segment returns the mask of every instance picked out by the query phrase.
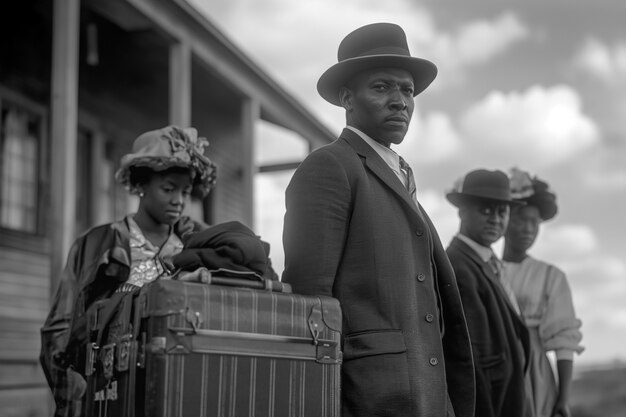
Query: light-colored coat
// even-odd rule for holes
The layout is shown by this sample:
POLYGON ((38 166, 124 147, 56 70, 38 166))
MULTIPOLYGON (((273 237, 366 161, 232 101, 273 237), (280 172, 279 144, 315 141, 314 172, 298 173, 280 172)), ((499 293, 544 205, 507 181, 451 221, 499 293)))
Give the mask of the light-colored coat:
POLYGON ((296 171, 287 189, 284 240, 286 262, 283 280, 290 283, 296 293, 330 295, 339 299, 343 312, 343 337, 344 360, 342 376, 343 416, 425 416, 441 417, 450 415, 448 393, 457 417, 474 416, 474 380, 471 347, 460 298, 453 271, 434 227, 423 210, 415 204, 398 178, 374 150, 352 131, 346 129, 336 141, 311 153, 296 171))

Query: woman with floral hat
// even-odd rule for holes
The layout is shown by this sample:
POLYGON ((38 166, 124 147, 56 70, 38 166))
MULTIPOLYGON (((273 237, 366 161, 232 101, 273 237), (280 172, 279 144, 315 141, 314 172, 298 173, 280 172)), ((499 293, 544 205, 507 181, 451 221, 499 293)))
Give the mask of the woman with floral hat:
POLYGON ((580 331, 581 323, 576 317, 570 289, 565 274, 558 268, 546 262, 534 258, 527 253, 536 240, 541 223, 554 217, 557 212, 556 195, 551 191, 546 183, 514 167, 511 171, 511 193, 517 199, 526 203, 511 210, 509 225, 506 232, 503 256, 504 266, 503 277, 513 290, 523 317, 529 330, 531 343, 531 354, 529 372, 532 400, 535 417, 569 416, 568 399, 572 373, 574 352, 580 353, 584 350, 580 343, 582 336, 580 331), (558 384, 555 378, 546 352, 555 351, 557 363, 558 384))
POLYGON ((138 211, 118 221, 92 228, 76 240, 71 247, 50 312, 42 329, 42 347, 40 360, 56 402, 56 416, 78 416, 82 414, 82 399, 86 386, 84 379, 74 368, 74 350, 86 343, 87 335, 75 330, 84 327, 86 309, 96 301, 109 297, 112 293, 137 288, 167 272, 164 261, 183 250, 183 235, 207 228, 182 214, 191 193, 201 196, 207 195, 215 183, 216 167, 204 154, 206 139, 198 137, 195 129, 169 126, 142 134, 134 141, 132 152, 122 157, 116 179, 127 187, 130 192, 139 196, 138 211))

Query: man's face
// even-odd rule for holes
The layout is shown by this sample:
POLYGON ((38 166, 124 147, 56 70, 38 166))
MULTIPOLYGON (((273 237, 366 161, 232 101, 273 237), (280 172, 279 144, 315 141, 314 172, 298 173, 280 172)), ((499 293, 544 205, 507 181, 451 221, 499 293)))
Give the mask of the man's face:
POLYGON ((347 120, 348 124, 360 130, 375 140, 386 146, 401 143, 407 131, 414 108, 414 84, 412 76, 405 70, 393 68, 380 68, 360 73, 345 87, 341 91, 340 95, 342 106, 347 110, 347 120))
POLYGON ((478 243, 484 246, 489 247, 499 239, 505 233, 509 219, 509 208, 508 204, 496 202, 488 200, 474 200, 466 202, 461 209, 460 207, 459 213, 461 220, 461 233, 478 243))

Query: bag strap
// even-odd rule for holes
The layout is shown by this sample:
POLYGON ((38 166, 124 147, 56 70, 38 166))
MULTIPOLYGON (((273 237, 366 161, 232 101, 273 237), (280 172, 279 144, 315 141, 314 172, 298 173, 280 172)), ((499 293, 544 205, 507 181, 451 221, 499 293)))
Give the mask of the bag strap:
POLYGON ((100 325, 95 342, 97 346, 101 346, 102 340, 104 333, 111 321, 119 310, 120 305, 124 304, 124 313, 128 318, 127 322, 130 322, 130 318, 132 305, 132 302, 123 302, 130 297, 132 299, 137 291, 132 291, 130 292, 117 292, 112 295, 104 308, 102 312, 102 320, 100 320, 100 325))

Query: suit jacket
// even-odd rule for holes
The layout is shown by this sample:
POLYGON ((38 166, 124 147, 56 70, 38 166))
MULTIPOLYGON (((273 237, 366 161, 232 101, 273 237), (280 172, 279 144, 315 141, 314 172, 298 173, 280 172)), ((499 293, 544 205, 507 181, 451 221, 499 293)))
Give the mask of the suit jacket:
POLYGON ((492 269, 469 245, 455 237, 447 249, 448 254, 456 275, 472 342, 476 379, 476 416, 485 417, 520 417, 525 415, 526 397, 524 387, 524 377, 529 346, 527 329, 510 304, 504 291, 492 269))
POLYGON ((470 343, 457 285, 453 271, 433 225, 421 207, 416 205, 396 175, 372 148, 352 131, 345 129, 338 140, 311 153, 297 169, 286 191, 286 209, 284 230, 285 266, 283 280, 291 284, 296 293, 333 296, 339 299, 343 312, 343 340, 344 361, 342 373, 343 416, 445 416, 451 399, 457 417, 473 416, 474 400, 474 378, 470 343))

